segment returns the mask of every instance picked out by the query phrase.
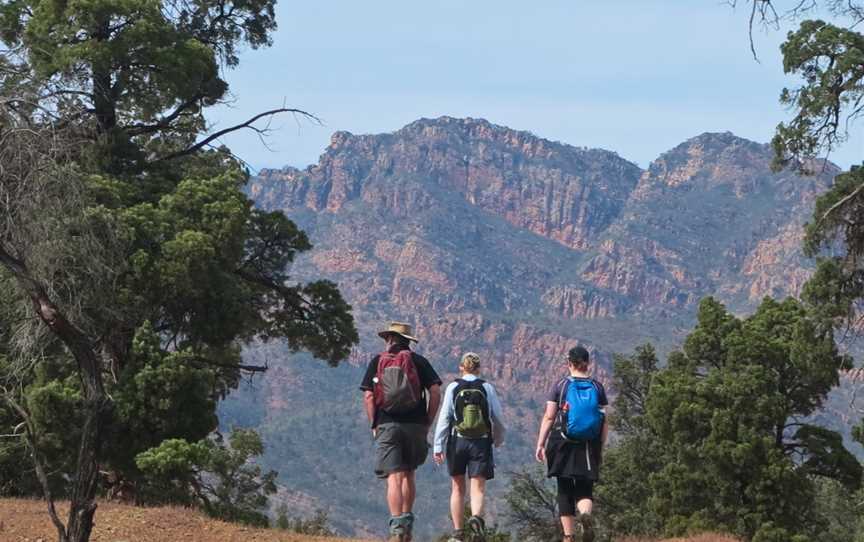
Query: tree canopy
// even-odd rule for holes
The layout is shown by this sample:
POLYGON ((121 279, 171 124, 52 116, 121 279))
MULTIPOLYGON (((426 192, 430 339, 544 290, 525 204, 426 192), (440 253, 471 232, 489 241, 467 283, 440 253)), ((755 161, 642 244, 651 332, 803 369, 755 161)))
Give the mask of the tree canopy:
POLYGON ((838 352, 831 330, 796 300, 764 300, 755 313, 743 319, 733 316, 717 301, 709 297, 700 304, 698 322, 680 350, 670 354, 666 367, 659 370, 653 348, 642 347, 629 357, 619 357, 615 363, 614 385, 618 392, 612 422, 620 438, 606 456, 603 485, 597 490, 602 527, 617 535, 677 535, 705 531, 729 532, 753 541, 808 540, 829 524, 828 515, 812 511, 822 480, 831 480, 853 492, 861 486, 862 466, 844 446, 840 435, 811 423, 809 417, 818 409, 850 360, 838 352))

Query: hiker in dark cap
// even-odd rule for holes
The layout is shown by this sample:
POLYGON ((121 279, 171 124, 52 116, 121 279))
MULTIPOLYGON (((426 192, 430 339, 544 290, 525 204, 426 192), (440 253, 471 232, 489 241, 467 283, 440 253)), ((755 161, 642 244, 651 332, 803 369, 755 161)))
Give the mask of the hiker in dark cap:
POLYGON ((415 470, 427 459, 429 448, 427 434, 439 408, 441 380, 427 359, 411 351, 410 342, 417 342, 409 324, 394 322, 378 334, 386 343, 386 350, 373 358, 368 367, 360 387, 364 394, 364 404, 376 445, 376 474, 387 481, 387 501, 390 513, 388 542, 411 542, 414 522, 413 507, 416 493, 415 470))
POLYGON ((608 427, 605 418, 605 408, 608 404, 604 386, 589 376, 589 351, 577 345, 568 352, 567 367, 570 374, 556 383, 549 392, 538 438, 535 454, 537 460, 547 464, 547 476, 556 478, 559 514, 564 533, 564 542, 592 542, 595 538, 591 515, 593 506, 593 484, 598 480, 602 448, 607 438, 608 427))

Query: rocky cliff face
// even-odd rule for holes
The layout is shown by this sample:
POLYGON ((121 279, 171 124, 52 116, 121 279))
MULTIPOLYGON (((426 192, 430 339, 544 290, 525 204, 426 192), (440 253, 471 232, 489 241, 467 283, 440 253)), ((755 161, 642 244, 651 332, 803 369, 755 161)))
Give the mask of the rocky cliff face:
POLYGON ((344 132, 336 133, 318 165, 303 171, 293 169, 263 172, 262 179, 280 181, 284 184, 273 192, 270 185, 255 185, 253 193, 262 203, 287 208, 304 206, 316 211, 339 212, 348 202, 361 201, 370 209, 388 213, 393 217, 406 217, 433 203, 430 190, 445 190, 461 198, 475 209, 499 216, 515 226, 557 241, 567 247, 582 250, 592 247, 598 235, 616 219, 641 173, 638 167, 607 151, 579 149, 539 138, 528 133, 505 129, 482 120, 443 118, 416 122, 393 134, 357 136, 344 132))
MULTIPOLYGON (((572 147, 474 119, 419 120, 392 134, 360 136, 338 132, 315 167, 264 171, 251 182, 250 192, 260 207, 283 211, 307 230, 316 248, 293 270, 300 278, 325 277, 336 281, 354 308, 363 340, 346 372, 316 373, 320 386, 333 386, 334 394, 356 399, 344 432, 366 434, 355 391, 361 367, 381 346, 374 332, 389 319, 414 322, 422 351, 444 375, 453 376, 460 353, 468 349, 481 353, 484 373, 501 389, 514 434, 510 450, 514 462, 533 437, 544 390, 562 375, 566 350, 577 344, 587 345, 599 361, 598 377, 605 378, 612 352, 625 352, 649 340, 664 350, 677 344, 690 327, 697 302, 706 295, 716 295, 735 310, 747 311, 764 295, 783 296, 797 293, 810 270, 799 249, 802 223, 808 218, 815 196, 826 188, 834 170, 809 178, 769 171, 770 148, 726 134, 702 134, 662 155, 644 171, 614 153, 572 147)), ((286 424, 299 423, 298 405, 317 400, 296 386, 310 375, 286 365, 268 377, 266 386, 255 391, 256 404, 268 405, 257 422, 277 441, 286 424)), ((310 469, 281 450, 270 462, 282 472, 310 469)), ((345 464, 365 463, 368 457, 346 447, 345 464)), ((352 474, 339 482, 353 486, 363 482, 352 474)), ((308 484, 327 484, 326 477, 308 484)), ((424 503, 438 511, 438 502, 424 503)))
MULTIPOLYGON (((471 342, 497 355, 512 351, 517 321, 606 350, 619 350, 621 345, 592 339, 584 331, 610 321, 669 320, 689 313, 702 296, 715 294, 742 311, 764 296, 795 294, 809 273, 800 253, 800 230, 816 195, 825 188, 834 171, 807 178, 770 171, 770 148, 728 134, 703 134, 662 155, 645 171, 610 152, 571 147, 478 120, 445 118, 417 121, 392 134, 357 136, 339 131, 317 165, 302 170, 265 170, 250 187, 255 200, 266 209, 282 209, 308 229, 318 248, 301 272, 336 279, 356 307, 362 328, 400 315, 421 325, 427 347, 437 354, 450 351, 453 336, 432 331, 449 319, 471 322, 471 342), (500 325, 510 326, 506 333, 488 331, 500 325)), ((629 336, 620 342, 630 345, 637 339, 629 336)))

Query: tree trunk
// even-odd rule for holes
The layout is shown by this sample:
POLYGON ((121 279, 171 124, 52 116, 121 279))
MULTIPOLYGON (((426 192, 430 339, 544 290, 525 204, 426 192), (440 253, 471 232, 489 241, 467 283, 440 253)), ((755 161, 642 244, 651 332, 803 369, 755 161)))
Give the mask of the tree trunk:
MULTIPOLYGON (((98 458, 101 446, 104 415, 108 405, 103 385, 101 360, 94 347, 98 342, 91 339, 70 321, 49 297, 45 288, 29 271, 25 263, 14 257, 0 243, 0 264, 12 274, 18 285, 30 298, 37 315, 67 347, 76 361, 85 397, 86 413, 71 494, 70 513, 66 536, 61 532, 59 536, 59 542, 89 542, 96 506, 95 498, 98 480, 98 458)), ((46 499, 51 499, 50 495, 46 495, 46 499)))
POLYGON ((98 459, 101 446, 104 412, 104 397, 87 399, 87 408, 76 468, 76 477, 73 483, 67 531, 68 542, 85 542, 89 540, 93 524, 93 519, 97 506, 95 500, 99 474, 98 459))
MULTIPOLYGON (((104 135, 110 133, 117 123, 116 102, 114 91, 111 65, 104 60, 100 60, 92 64, 92 89, 94 110, 100 134, 104 135)), ((110 40, 110 20, 103 17, 96 23, 92 36, 98 42, 104 44, 110 40)))
POLYGON ((110 70, 94 70, 93 83, 94 110, 99 129, 100 134, 108 134, 116 125, 116 114, 115 103, 111 96, 112 92, 112 79, 110 70))

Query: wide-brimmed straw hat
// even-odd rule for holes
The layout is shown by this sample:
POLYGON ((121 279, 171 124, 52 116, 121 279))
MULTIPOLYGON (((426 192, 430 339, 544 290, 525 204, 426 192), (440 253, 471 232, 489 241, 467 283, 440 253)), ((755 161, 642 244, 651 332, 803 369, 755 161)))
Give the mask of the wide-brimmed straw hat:
POLYGON ((397 322, 391 322, 386 330, 381 331, 377 334, 384 339, 387 334, 395 334, 411 341, 418 342, 418 339, 412 336, 412 328, 409 324, 397 322))

